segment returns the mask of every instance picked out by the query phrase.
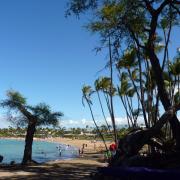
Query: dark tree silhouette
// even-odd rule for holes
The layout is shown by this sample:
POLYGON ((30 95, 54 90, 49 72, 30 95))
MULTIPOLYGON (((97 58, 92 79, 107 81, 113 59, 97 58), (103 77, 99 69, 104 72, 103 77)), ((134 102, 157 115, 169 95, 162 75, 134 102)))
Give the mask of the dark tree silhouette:
POLYGON ((59 121, 59 119, 63 114, 60 112, 52 112, 49 106, 43 103, 41 103, 35 106, 28 106, 26 100, 26 98, 22 96, 19 92, 11 90, 7 92, 7 99, 6 99, 1 102, 1 106, 3 107, 7 107, 11 111, 15 110, 16 111, 20 114, 20 116, 15 118, 16 119, 15 123, 22 124, 24 125, 27 124, 27 131, 25 139, 25 146, 23 158, 22 163, 24 165, 29 163, 34 162, 32 158, 32 147, 34 134, 37 126, 46 125, 50 125, 57 126, 59 121))

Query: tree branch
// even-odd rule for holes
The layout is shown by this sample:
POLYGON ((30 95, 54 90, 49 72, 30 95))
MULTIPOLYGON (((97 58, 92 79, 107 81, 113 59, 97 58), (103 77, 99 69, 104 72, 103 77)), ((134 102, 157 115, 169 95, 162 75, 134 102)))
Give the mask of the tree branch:
POLYGON ((152 2, 147 1, 149 0, 144 0, 145 3, 147 8, 151 15, 153 15, 155 10, 154 9, 151 5, 152 2))
POLYGON ((173 3, 178 4, 180 4, 180 1, 174 0, 173 3))
POLYGON ((157 15, 161 13, 164 7, 172 2, 172 0, 165 0, 159 7, 155 12, 156 14, 157 12, 157 15))
POLYGON ((177 12, 180 16, 180 10, 175 6, 173 5, 175 4, 171 4, 172 8, 174 8, 177 12))

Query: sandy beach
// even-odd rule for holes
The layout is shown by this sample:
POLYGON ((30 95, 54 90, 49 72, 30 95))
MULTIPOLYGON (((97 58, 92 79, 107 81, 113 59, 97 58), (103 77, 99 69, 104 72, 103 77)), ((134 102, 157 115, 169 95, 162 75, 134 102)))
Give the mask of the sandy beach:
MULTIPOLYGON (((84 150, 85 152, 89 152, 93 153, 100 152, 106 149, 105 148, 103 141, 102 143, 102 141, 86 140, 74 139, 58 137, 54 137, 50 138, 34 138, 34 141, 41 141, 52 142, 62 144, 73 146, 81 150, 83 146, 84 143, 84 150)), ((1 139, 9 139, 24 140, 24 138, 17 137, 19 138, 11 137, 8 137, 4 138, 0 138, 1 139)), ((109 142, 106 142, 107 147, 110 147, 108 146, 114 142, 107 141, 109 142)))
MULTIPOLYGON (((80 149, 82 148, 83 144, 85 145, 84 150, 87 152, 102 152, 100 151, 105 150, 105 147, 102 141, 87 140, 71 139, 67 138, 55 137, 57 138, 53 138, 39 139, 40 140, 44 141, 53 142, 60 143, 73 146, 80 149)), ((109 142, 105 143, 107 144, 107 148, 112 142, 107 141, 109 142)), ((36 140, 38 140, 37 138, 36 140)))
MULTIPOLYGON (((56 137, 58 138, 52 138, 40 139, 35 138, 34 140, 36 140, 52 142, 60 143, 73 146, 78 148, 81 149, 83 144, 87 144, 84 149, 84 153, 78 158, 67 160, 63 160, 53 161, 37 165, 31 165, 24 167, 20 165, 1 165, 0 170, 0 179, 92 179, 91 175, 96 172, 97 167, 106 166, 108 165, 104 161, 104 156, 101 152, 104 148, 103 142, 95 141, 73 139, 63 138, 56 137)), ((14 138, 18 140, 20 138, 14 138)), ((109 145, 110 143, 111 142, 106 143, 109 145)), ((15 139, 11 138, 9 139, 15 139)))

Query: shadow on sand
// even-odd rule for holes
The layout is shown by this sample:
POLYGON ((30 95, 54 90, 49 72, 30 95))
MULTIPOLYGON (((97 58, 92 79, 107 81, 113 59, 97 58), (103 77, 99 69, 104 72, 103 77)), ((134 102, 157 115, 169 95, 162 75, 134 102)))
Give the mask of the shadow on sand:
POLYGON ((87 164, 89 165, 87 165, 83 163, 61 163, 57 164, 47 164, 32 166, 22 166, 18 165, 10 166, 5 166, 0 168, 0 179, 9 179, 13 180, 20 179, 26 179, 30 180, 37 179, 72 179, 76 180, 81 179, 92 179, 92 173, 93 175, 96 171, 96 167, 93 165, 87 164))

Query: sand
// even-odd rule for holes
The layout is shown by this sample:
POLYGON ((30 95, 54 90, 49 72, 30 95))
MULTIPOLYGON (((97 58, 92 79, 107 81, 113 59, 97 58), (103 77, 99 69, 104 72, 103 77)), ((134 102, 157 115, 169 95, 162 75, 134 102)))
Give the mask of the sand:
POLYGON ((104 148, 104 146, 102 142, 92 142, 88 140, 82 140, 74 139, 74 140, 66 138, 49 138, 45 139, 35 139, 38 140, 42 141, 55 142, 65 144, 77 147, 77 148, 81 149, 83 144, 87 144, 87 147, 84 148, 84 154, 81 154, 79 158, 77 158, 69 160, 63 160, 53 161, 37 165, 31 165, 24 167, 20 165, 1 165, 0 170, 0 179, 9 179, 13 180, 18 179, 92 179, 92 175, 97 172, 97 167, 107 166, 107 163, 104 162, 104 157, 102 153, 98 153, 101 152, 104 148))
MULTIPOLYGON (((81 150, 83 146, 83 144, 85 144, 84 149, 84 151, 89 152, 100 152, 106 149, 105 148, 105 147, 102 141, 87 140, 71 139, 67 138, 55 137, 57 138, 53 138, 39 139, 42 140, 50 142, 55 142, 64 144, 73 146, 80 149, 81 150), (86 146, 87 144, 87 148, 86 146)), ((113 142, 106 142, 108 148, 109 146, 109 145, 113 142)))
POLYGON ((88 157, 85 155, 82 157, 76 159, 70 160, 65 160, 50 162, 38 165, 34 165, 23 167, 19 165, 11 166, 5 166, 0 167, 0 179, 5 179, 9 180, 9 179, 13 180, 18 179, 34 179, 32 180, 39 179, 66 179, 70 180, 71 179, 93 179, 92 176, 96 173, 97 169, 97 167, 107 166, 107 163, 105 163, 99 162, 99 154, 95 154, 93 155, 89 155, 88 157))

